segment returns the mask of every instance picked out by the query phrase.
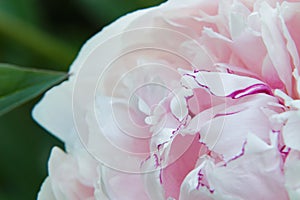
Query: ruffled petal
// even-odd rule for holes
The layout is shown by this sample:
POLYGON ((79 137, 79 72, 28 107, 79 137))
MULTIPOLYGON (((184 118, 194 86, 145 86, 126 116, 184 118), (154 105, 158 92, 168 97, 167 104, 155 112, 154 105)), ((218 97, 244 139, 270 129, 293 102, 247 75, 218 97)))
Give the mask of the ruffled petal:
POLYGON ((101 171, 102 176, 101 181, 104 187, 109 199, 114 200, 120 200, 118 199, 127 200, 131 200, 137 198, 143 200, 149 200, 148 196, 146 192, 144 183, 142 175, 137 173, 138 174, 128 173, 124 172, 115 170, 104 166, 102 166, 101 171))
POLYGON ((95 171, 96 166, 93 161, 86 152, 85 155, 87 157, 81 157, 77 162, 76 158, 71 155, 66 155, 63 151, 56 147, 54 147, 51 154, 49 162, 49 176, 51 180, 51 184, 53 193, 56 199, 72 199, 76 200, 85 199, 89 199, 94 197, 94 185, 96 182, 97 177, 97 173, 95 172, 94 173, 90 172, 90 176, 87 175, 87 170, 95 171), (83 161, 85 165, 88 161, 90 163, 85 167, 89 167, 87 169, 82 166, 83 161))
POLYGON ((300 131, 299 133, 300 127, 300 112, 298 111, 290 111, 289 114, 287 121, 283 127, 282 130, 283 137, 284 141, 287 146, 299 151, 300 151, 300 131))
POLYGON ((185 195, 180 197, 181 200, 196 198, 201 199, 203 195, 207 199, 254 199, 289 199, 283 186, 284 180, 283 174, 281 170, 281 164, 282 162, 280 154, 277 148, 277 144, 276 140, 277 135, 273 134, 270 139, 272 141, 271 145, 266 143, 253 134, 249 134, 247 138, 247 142, 245 146, 245 150, 243 155, 233 160, 225 165, 219 165, 214 163, 214 161, 208 158, 203 158, 200 165, 187 176, 181 187, 181 193, 185 195))
POLYGON ((289 151, 289 153, 284 166, 285 176, 285 186, 288 192, 289 196, 291 200, 295 200, 300 199, 300 170, 299 172, 300 166, 300 152, 292 150, 290 153, 289 151))
MULTIPOLYGON (((85 45, 82 48, 79 54, 70 69, 70 80, 66 81, 58 86, 53 88, 47 92, 40 102, 36 105, 34 109, 32 114, 34 119, 43 127, 63 141, 69 144, 73 143, 76 136, 73 119, 72 99, 72 95, 74 84, 74 80, 83 64, 94 49, 98 46, 106 41, 113 36, 119 34, 125 30, 130 23, 141 16, 149 11, 149 9, 145 9, 132 13, 120 18, 110 25, 106 27, 100 32, 87 41, 85 45)), ((95 77, 95 73, 92 72, 93 70, 89 73, 93 75, 88 78, 89 80, 85 81, 83 87, 87 90, 90 88, 94 88, 88 85, 91 77, 95 77)), ((86 94, 82 94, 83 96, 86 94)), ((81 105, 81 107, 85 105, 81 105)))
POLYGON ((214 95, 218 96, 235 98, 239 98, 246 95, 258 93, 263 92, 270 93, 269 88, 262 82, 258 80, 253 78, 226 73, 200 71, 195 73, 186 71, 182 71, 183 75, 184 75, 182 79, 183 85, 189 88, 193 89, 203 87, 201 88, 206 88, 214 95))
POLYGON ((285 83, 286 89, 290 95, 292 92, 292 69, 290 61, 290 56, 288 52, 283 34, 281 28, 276 24, 280 23, 279 18, 280 14, 278 8, 273 8, 264 1, 261 5, 259 13, 261 14, 262 26, 262 37, 265 45, 268 51, 268 54, 282 82, 285 83))
POLYGON ((51 179, 48 176, 44 181, 38 194, 38 195, 37 199, 40 200, 60 200, 56 198, 55 197, 55 196, 53 192, 52 187, 51 179))

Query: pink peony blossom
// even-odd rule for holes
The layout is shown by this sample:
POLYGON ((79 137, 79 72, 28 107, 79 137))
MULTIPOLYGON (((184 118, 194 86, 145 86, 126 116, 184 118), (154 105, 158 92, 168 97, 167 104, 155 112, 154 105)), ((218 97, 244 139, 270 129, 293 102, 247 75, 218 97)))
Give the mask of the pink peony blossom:
POLYGON ((37 199, 115 199, 119 200, 146 199, 178 199, 182 200, 209 199, 231 200, 236 199, 300 199, 300 68, 299 64, 300 44, 300 1, 258 0, 170 0, 160 6, 142 10, 126 15, 102 30, 85 44, 70 69, 70 79, 48 91, 39 104, 34 108, 33 115, 37 122, 64 142, 66 146, 66 153, 54 146, 49 161, 49 174, 42 186, 37 199))

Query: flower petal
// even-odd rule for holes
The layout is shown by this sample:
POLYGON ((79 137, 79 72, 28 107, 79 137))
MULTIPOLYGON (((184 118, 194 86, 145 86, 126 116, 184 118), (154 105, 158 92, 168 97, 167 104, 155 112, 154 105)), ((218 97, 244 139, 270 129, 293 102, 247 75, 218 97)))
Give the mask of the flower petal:
POLYGON ((60 200, 56 198, 55 197, 52 189, 52 185, 51 180, 48 176, 44 181, 38 194, 38 195, 37 199, 40 200, 60 200))
POLYGON ((122 199, 123 200, 131 200, 137 198, 143 200, 147 200, 149 199, 145 190, 144 184, 143 182, 143 178, 141 174, 133 174, 119 171, 103 166, 102 165, 101 171, 102 177, 101 182, 103 185, 107 194, 109 195, 109 199, 116 200, 122 199))
MULTIPOLYGON (((90 198, 94 196, 94 189, 93 185, 95 180, 92 180, 98 177, 95 174, 91 180, 88 176, 81 177, 81 171, 78 167, 78 162, 70 155, 65 154, 63 151, 56 147, 54 147, 51 154, 49 162, 49 177, 51 178, 51 182, 53 191, 53 193, 57 199, 72 199, 77 200, 90 198)), ((85 162, 87 160, 84 158, 85 162)), ((79 163, 83 161, 82 159, 79 163)), ((92 165, 88 165, 91 167, 92 165)))
POLYGON ((268 145, 253 134, 248 134, 247 141, 244 154, 238 158, 233 160, 225 165, 214 164, 212 160, 204 157, 200 166, 191 172, 184 181, 180 192, 185 195, 180 198, 181 200, 196 198, 201 199, 202 195, 208 199, 229 199, 227 200, 236 199, 288 199, 287 194, 283 186, 283 174, 280 167, 282 162, 280 154, 277 148, 276 134, 271 136, 272 145, 268 145), (208 182, 204 185, 200 185, 199 189, 197 189, 199 182, 205 178, 208 182), (199 180, 199 173, 200 169, 202 174, 199 180))
POLYGON ((284 141, 287 146, 300 151, 300 131, 299 133, 300 127, 300 112, 298 111, 290 111, 289 114, 288 119, 286 123, 283 127, 282 132, 284 141))
MULTIPOLYGON (((74 85, 74 80, 78 72, 87 58, 90 54, 96 47, 110 38, 115 35, 119 34, 126 29, 129 24, 133 21, 149 11, 149 9, 145 9, 132 13, 120 18, 110 25, 106 27, 100 32, 87 41, 85 45, 82 48, 79 54, 70 69, 70 80, 63 83, 58 86, 53 88, 47 92, 40 102, 36 105, 33 111, 33 118, 42 126, 50 132, 68 144, 72 144, 74 142, 76 135, 73 121, 72 98, 72 92, 74 85)), ((85 81, 85 89, 92 87, 87 86, 85 81)))
POLYGON ((290 151, 286 160, 284 168, 285 174, 285 186, 289 194, 290 199, 293 200, 300 199, 300 170, 299 172, 300 166, 300 152, 292 150, 291 153, 290 151))
POLYGON ((261 14, 262 26, 262 37, 268 51, 268 54, 281 80, 284 83, 289 94, 291 94, 292 90, 292 70, 291 66, 290 59, 284 38, 280 29, 277 24, 279 23, 278 15, 280 15, 277 8, 273 8, 264 1, 261 5, 259 13, 261 14))
POLYGON ((226 73, 213 72, 209 72, 201 71, 193 73, 187 71, 183 71, 180 73, 185 73, 182 79, 183 84, 188 87, 192 89, 203 87, 208 89, 213 95, 220 96, 224 97, 229 96, 233 98, 238 98, 247 94, 247 92, 250 94, 255 93, 254 89, 253 92, 251 86, 264 86, 264 83, 258 80, 253 78, 226 73))

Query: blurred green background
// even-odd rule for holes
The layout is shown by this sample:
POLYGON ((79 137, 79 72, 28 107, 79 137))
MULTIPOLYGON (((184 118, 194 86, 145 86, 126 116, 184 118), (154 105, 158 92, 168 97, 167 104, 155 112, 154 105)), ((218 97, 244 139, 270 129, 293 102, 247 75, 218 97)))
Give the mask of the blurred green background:
MULTIPOLYGON (((0 62, 14 64, 22 66, 61 71, 67 71, 70 64, 85 41, 100 30, 104 26, 110 23, 120 16, 134 10, 160 4, 164 0, 0 0, 0 62)), ((47 175, 47 162, 51 148, 56 145, 63 147, 63 144, 45 131, 34 122, 31 117, 31 111, 33 106, 41 98, 39 97, 0 117, 0 200, 24 200, 35 199, 43 180, 47 175)))

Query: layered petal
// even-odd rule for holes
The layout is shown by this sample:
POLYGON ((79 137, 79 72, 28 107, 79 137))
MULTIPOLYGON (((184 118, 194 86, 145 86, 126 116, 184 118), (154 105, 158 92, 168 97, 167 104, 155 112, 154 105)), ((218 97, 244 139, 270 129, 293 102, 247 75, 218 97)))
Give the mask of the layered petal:
POLYGON ((157 7, 138 11, 120 18, 97 34, 85 44, 71 67, 69 80, 48 91, 40 103, 34 108, 33 115, 39 124, 66 143, 66 153, 57 148, 53 148, 49 162, 49 177, 44 181, 38 199, 178 199, 219 199, 223 200, 244 199, 299 199, 299 180, 300 122, 299 36, 299 2, 275 0, 219 0, 188 0, 184 2, 177 0, 170 0, 157 7))
POLYGON ((300 176, 299 172, 300 166, 300 152, 298 151, 294 151, 294 150, 290 152, 285 163, 284 169, 285 171, 285 186, 287 189, 289 196, 291 200, 295 200, 300 198, 300 176))
POLYGON ((53 199, 90 199, 94 199, 94 185, 96 182, 98 175, 95 170, 96 168, 96 162, 85 152, 80 153, 75 156, 65 154, 63 151, 56 147, 52 151, 49 162, 49 176, 43 187, 38 199, 49 198, 46 194, 50 194, 54 197, 53 199))
POLYGON ((268 144, 261 140, 256 136, 252 134, 248 134, 247 141, 243 155, 233 160, 225 165, 221 165, 215 164, 213 160, 205 157, 201 160, 199 166, 188 175, 181 186, 181 194, 180 199, 191 199, 196 198, 203 199, 253 199, 289 199, 283 185, 284 177, 280 167, 282 162, 280 154, 277 148, 276 134, 272 135, 271 138, 272 144, 268 144))

